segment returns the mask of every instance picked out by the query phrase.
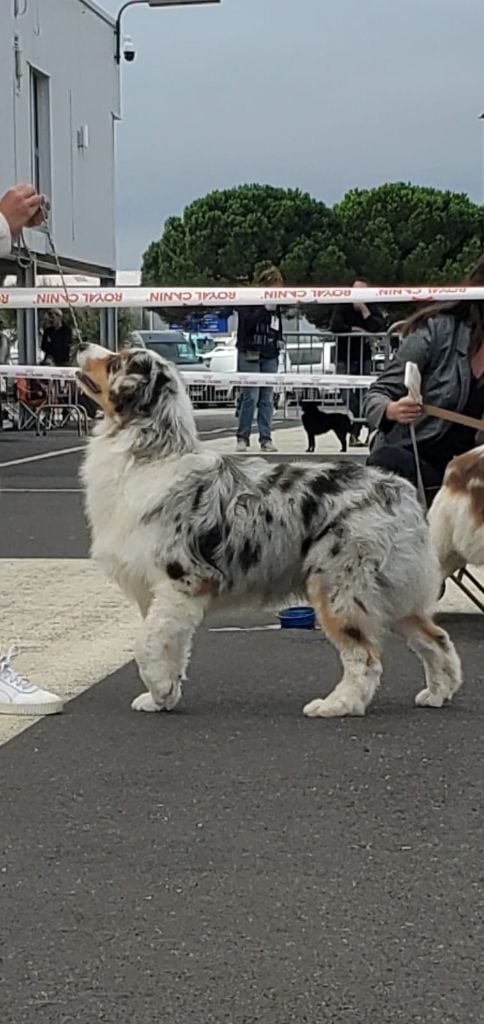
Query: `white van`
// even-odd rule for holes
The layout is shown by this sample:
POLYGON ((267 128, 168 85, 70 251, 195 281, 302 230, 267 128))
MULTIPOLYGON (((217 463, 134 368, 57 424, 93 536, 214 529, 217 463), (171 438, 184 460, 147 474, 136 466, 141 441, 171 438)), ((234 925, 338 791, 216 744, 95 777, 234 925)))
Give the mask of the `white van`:
MULTIPOLYGON (((287 334, 285 348, 282 354, 284 362, 284 371, 295 375, 302 374, 334 374, 336 370, 335 360, 336 348, 333 340, 329 340, 322 334, 287 334)), ((323 390, 315 384, 314 388, 307 386, 301 389, 292 388, 286 389, 286 396, 289 401, 325 398, 329 404, 334 405, 338 397, 338 393, 334 391, 323 390)))
MULTIPOLYGON (((325 340, 323 335, 309 335, 307 341, 304 335, 294 336, 289 335, 279 357, 279 372, 297 374, 335 373, 335 344, 325 340)), ((210 371, 216 373, 235 373, 237 369, 237 359, 236 336, 234 335, 226 344, 217 346, 206 358, 210 371)), ((301 399, 318 399, 323 395, 331 405, 337 400, 336 392, 321 391, 320 387, 298 389, 286 388, 286 395, 289 401, 295 401, 297 396, 301 399)), ((235 401, 238 389, 236 384, 228 383, 226 388, 218 384, 212 391, 212 402, 224 404, 235 401)), ((275 386, 274 391, 276 408, 284 390, 282 386, 275 386)))

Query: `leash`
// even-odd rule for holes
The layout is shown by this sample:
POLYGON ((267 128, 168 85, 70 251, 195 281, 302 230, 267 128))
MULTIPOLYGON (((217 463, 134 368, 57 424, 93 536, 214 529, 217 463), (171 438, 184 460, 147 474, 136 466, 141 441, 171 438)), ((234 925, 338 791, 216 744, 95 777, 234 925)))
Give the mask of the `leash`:
POLYGON ((427 497, 422 476, 417 442, 415 428, 415 424, 410 424, 410 434, 414 457, 416 472, 418 497, 424 510, 427 511, 428 507, 427 497))
MULTIPOLYGON (((421 394, 421 375, 418 366, 410 361, 405 364, 405 376, 404 381, 409 393, 409 397, 416 403, 421 403, 422 399, 421 394)), ((427 511, 428 507, 427 498, 423 481, 416 437, 415 424, 411 423, 409 427, 412 446, 415 464, 418 496, 423 509, 427 511)))
MULTIPOLYGON (((53 258, 57 272, 61 280, 62 291, 73 322, 75 336, 78 344, 83 340, 75 309, 70 299, 66 278, 60 260, 54 240, 51 224, 51 204, 47 197, 42 196, 41 206, 42 226, 46 234, 51 254, 53 258)), ((34 264, 34 256, 25 239, 23 231, 21 231, 14 247, 17 263, 22 270, 30 269, 34 264)))
POLYGON ((473 428, 478 432, 484 432, 484 419, 480 420, 463 414, 431 405, 424 404, 422 408, 427 415, 456 423, 473 428))

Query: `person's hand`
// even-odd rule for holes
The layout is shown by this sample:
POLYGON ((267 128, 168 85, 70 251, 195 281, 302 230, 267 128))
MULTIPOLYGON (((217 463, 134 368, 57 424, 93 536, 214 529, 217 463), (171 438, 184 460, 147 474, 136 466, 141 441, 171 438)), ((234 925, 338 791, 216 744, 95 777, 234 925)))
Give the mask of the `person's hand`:
POLYGON ((358 303, 353 303, 353 308, 362 315, 363 318, 367 318, 370 314, 370 312, 366 304, 356 302, 358 303))
POLYGON ((26 227, 34 227, 42 223, 42 204, 43 198, 32 185, 22 184, 12 187, 0 200, 0 211, 7 221, 13 238, 17 237, 22 229, 26 227))
POLYGON ((422 413, 422 405, 413 401, 410 397, 406 396, 397 401, 392 401, 387 404, 385 411, 385 415, 388 420, 403 424, 409 424, 413 423, 419 418, 422 413))

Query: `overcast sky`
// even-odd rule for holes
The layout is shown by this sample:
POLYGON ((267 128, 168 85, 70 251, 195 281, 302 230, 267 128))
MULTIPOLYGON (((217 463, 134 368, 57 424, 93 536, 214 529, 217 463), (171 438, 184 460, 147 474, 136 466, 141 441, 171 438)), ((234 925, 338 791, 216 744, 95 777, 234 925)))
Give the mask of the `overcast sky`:
MULTIPOLYGON (((127 9, 122 26, 135 42, 138 57, 134 64, 122 63, 123 120, 118 126, 118 265, 124 269, 136 269, 147 243, 160 236, 165 217, 181 213, 186 203, 213 190, 253 181, 300 188, 332 205, 351 187, 371 187, 387 181, 404 180, 467 192, 478 202, 483 198, 483 125, 476 119, 484 109, 484 0, 296 0, 223 0, 222 5, 159 10, 144 7, 127 9)), ((121 5, 117 0, 98 0, 112 13, 121 5)))

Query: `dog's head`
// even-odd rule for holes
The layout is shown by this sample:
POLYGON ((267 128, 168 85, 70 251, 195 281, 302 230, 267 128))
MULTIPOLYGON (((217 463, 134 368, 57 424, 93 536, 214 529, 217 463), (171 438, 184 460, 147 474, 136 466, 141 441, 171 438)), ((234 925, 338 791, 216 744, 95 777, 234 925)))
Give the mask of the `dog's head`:
POLYGON ((484 444, 454 458, 447 467, 443 482, 444 486, 443 497, 448 498, 466 496, 469 500, 469 509, 475 525, 478 530, 484 526, 484 444))
POLYGON ((134 452, 145 452, 156 449, 159 454, 192 450, 196 441, 196 430, 190 401, 174 365, 156 353, 144 348, 134 348, 115 353, 94 344, 81 346, 76 356, 79 369, 77 379, 82 390, 102 408, 111 432, 131 428, 133 435, 131 445, 134 452))
POLYGON ((97 345, 91 344, 80 348, 77 354, 77 362, 80 368, 77 374, 77 379, 81 389, 101 407, 106 416, 117 421, 120 425, 129 421, 144 418, 153 418, 158 408, 163 391, 173 396, 177 393, 180 383, 174 366, 158 354, 143 348, 127 349, 116 354, 97 345))

